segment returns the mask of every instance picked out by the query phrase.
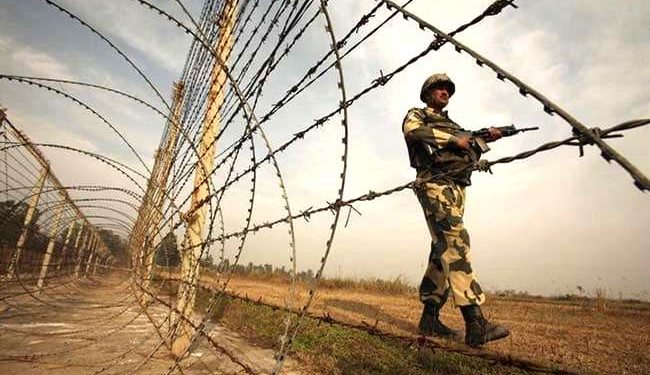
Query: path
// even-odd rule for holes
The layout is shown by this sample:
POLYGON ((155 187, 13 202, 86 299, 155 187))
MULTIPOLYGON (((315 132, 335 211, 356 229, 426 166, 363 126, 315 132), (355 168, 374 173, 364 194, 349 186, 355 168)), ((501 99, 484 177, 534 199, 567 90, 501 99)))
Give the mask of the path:
MULTIPOLYGON (((14 282, 3 282, 0 299, 4 302, 0 308, 0 373, 5 374, 166 374, 176 361, 161 339, 169 327, 168 309, 158 303, 147 307, 145 312, 138 304, 131 291, 126 274, 113 274, 102 279, 86 279, 79 282, 68 278, 58 280, 57 286, 46 290, 38 297, 26 293, 20 285, 14 282), (153 322, 160 327, 160 334, 155 330, 153 322)), ((180 362, 180 369, 176 368, 170 373, 197 374, 246 374, 245 370, 222 353, 222 349, 256 373, 269 373, 275 363, 272 351, 251 346, 237 334, 218 326, 209 325, 204 329, 220 349, 203 337, 192 346, 191 353, 180 362)), ((288 360, 283 374, 300 375, 296 364, 288 360)))

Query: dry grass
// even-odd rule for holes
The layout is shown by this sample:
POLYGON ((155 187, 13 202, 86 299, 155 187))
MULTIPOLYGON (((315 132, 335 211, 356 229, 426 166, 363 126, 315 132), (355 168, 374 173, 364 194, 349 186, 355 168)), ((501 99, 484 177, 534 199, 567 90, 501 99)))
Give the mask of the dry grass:
POLYGON ((374 292, 391 295, 414 295, 417 293, 417 289, 406 281, 403 276, 399 276, 391 280, 384 280, 377 278, 324 278, 319 285, 321 288, 332 289, 344 289, 354 291, 359 291, 374 292))
MULTIPOLYGON (((597 298, 577 297, 568 299, 546 298, 513 293, 502 297, 490 295, 483 309, 488 318, 511 328, 512 334, 508 339, 490 344, 486 347, 506 356, 510 355, 550 366, 584 373, 625 374, 650 374, 650 312, 650 303, 638 301, 622 301, 602 298, 605 308, 600 308, 597 298)), ((354 323, 379 321, 379 329, 405 334, 413 334, 422 307, 414 293, 399 294, 365 291, 359 286, 341 283, 345 288, 321 288, 311 310, 316 314, 327 313, 337 319, 354 323)), ((230 284, 230 288, 237 293, 246 294, 253 299, 262 298, 265 302, 283 306, 286 300, 288 287, 285 283, 262 281, 237 276, 230 284)), ((454 328, 463 330, 464 325, 459 312, 448 303, 442 311, 442 319, 454 328)), ((305 285, 299 285, 299 295, 302 299, 308 295, 305 285)))
MULTIPOLYGON (((356 277, 334 278, 322 277, 319 282, 319 288, 328 289, 343 289, 353 291, 375 292, 392 295, 415 295, 417 288, 411 284, 407 282, 404 276, 400 275, 393 279, 387 280, 376 278, 360 278, 356 277)), ((275 270, 268 271, 258 270, 254 270, 250 272, 237 272, 236 275, 247 279, 277 283, 287 283, 291 280, 288 273, 275 270)), ((303 286, 309 286, 313 280, 313 276, 304 276, 313 274, 308 272, 297 278, 297 283, 303 286)), ((203 273, 209 277, 217 277, 217 273, 213 270, 207 270, 203 273)))
MULTIPOLYGON (((608 299, 605 289, 579 295, 572 294, 550 298, 529 295, 525 293, 507 291, 489 295, 484 310, 489 319, 505 325, 512 330, 512 334, 508 339, 489 344, 488 348, 506 356, 511 356, 581 373, 622 374, 650 374, 650 303, 636 300, 608 299), (593 293, 594 298, 586 297, 593 293)), ((412 286, 402 287, 403 280, 398 279, 396 283, 365 279, 349 279, 345 280, 326 280, 320 289, 310 311, 316 314, 327 313, 336 319, 354 323, 379 321, 379 329, 402 334, 413 334, 421 309, 421 305, 412 286)), ((285 280, 276 278, 252 277, 236 275, 229 284, 229 289, 236 293, 279 306, 286 306, 289 287, 285 280)), ((448 303, 442 311, 442 319, 454 328, 462 330, 464 326, 460 313, 448 303)), ((303 281, 298 284, 298 307, 306 300, 309 283, 303 281)), ((205 281, 211 283, 216 280, 206 274, 205 281)))
MULTIPOLYGON (((494 375, 531 375, 536 373, 526 371, 478 358, 440 351, 423 359, 417 346, 372 335, 365 332, 336 325, 326 324, 307 318, 303 322, 292 346, 291 355, 298 360, 314 374, 331 375, 347 374, 352 375, 469 375, 477 374, 494 375)), ((221 300, 212 318, 230 329, 238 332, 255 344, 267 348, 278 349, 278 339, 284 327, 285 312, 267 307, 226 298, 221 300)), ((196 298, 199 305, 205 307, 205 302, 210 296, 203 289, 196 298)))
POLYGON ((601 287, 597 287, 595 290, 595 302, 597 309, 601 311, 605 311, 607 308, 607 293, 605 288, 601 287))

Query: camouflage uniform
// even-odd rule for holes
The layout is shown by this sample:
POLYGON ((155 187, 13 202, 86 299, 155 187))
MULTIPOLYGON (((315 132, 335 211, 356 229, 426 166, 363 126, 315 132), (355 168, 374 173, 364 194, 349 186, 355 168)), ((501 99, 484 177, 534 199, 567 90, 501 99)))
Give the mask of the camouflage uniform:
POLYGON ((428 266, 419 289, 421 302, 431 301, 438 305, 443 305, 450 291, 456 306, 479 305, 485 301, 485 297, 471 267, 470 246, 469 235, 463 224, 465 196, 465 187, 470 185, 471 170, 464 169, 478 160, 480 155, 474 150, 467 151, 457 147, 458 133, 464 130, 447 117, 446 112, 439 114, 428 108, 414 108, 409 111, 403 122, 403 131, 409 152, 411 164, 417 171, 415 192, 422 206, 432 239, 428 266), (432 176, 443 173, 443 177, 431 180, 432 176))

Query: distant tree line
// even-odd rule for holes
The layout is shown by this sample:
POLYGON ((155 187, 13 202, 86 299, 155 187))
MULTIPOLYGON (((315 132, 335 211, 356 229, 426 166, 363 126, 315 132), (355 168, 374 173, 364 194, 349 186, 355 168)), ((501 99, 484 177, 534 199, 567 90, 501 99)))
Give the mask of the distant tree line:
MULTIPOLYGON (((28 209, 28 204, 24 202, 17 202, 13 200, 0 201, 0 271, 5 271, 12 258, 18 240, 23 230, 23 226, 28 209)), ((46 250, 49 242, 49 237, 38 224, 41 216, 40 210, 36 208, 27 232, 25 246, 20 258, 19 270, 29 271, 40 267, 43 254, 46 250)), ((126 242, 111 230, 99 229, 99 235, 110 252, 119 260, 126 261, 126 242)), ((67 234, 65 230, 60 230, 55 240, 54 254, 55 258, 59 256, 67 234)), ((72 242, 76 237, 81 226, 75 225, 70 236, 72 242)), ((70 261, 75 254, 68 253, 65 261, 70 261)), ((70 242, 67 246, 74 246, 70 242)))
POLYGON ((104 229, 99 229, 99 235, 102 241, 106 246, 111 253, 117 260, 116 265, 124 265, 128 264, 127 241, 121 237, 110 230, 104 229))
MULTIPOLYGON (((4 248, 9 247, 14 248, 23 229, 23 225, 28 209, 28 205, 23 202, 17 203, 12 200, 0 202, 0 245, 4 248)), ((26 248, 37 248, 47 242, 47 237, 41 233, 38 223, 41 213, 36 208, 28 231, 28 235, 26 243, 26 248)))
MULTIPOLYGON (((23 230, 23 225, 28 209, 28 204, 24 202, 17 202, 13 200, 8 200, 0 202, 0 262, 2 263, 0 269, 4 272, 9 263, 16 247, 16 244, 23 230)), ((21 257, 22 270, 33 268, 38 257, 38 255, 45 251, 48 241, 47 236, 41 232, 38 221, 41 215, 40 211, 36 209, 33 215, 31 223, 29 227, 24 249, 24 253, 21 257)))
MULTIPOLYGON (((275 278, 285 280, 290 280, 291 276, 291 271, 283 266, 279 267, 268 264, 256 265, 250 262, 246 265, 239 264, 233 265, 227 258, 220 262, 215 262, 213 255, 206 251, 201 258, 200 262, 203 270, 222 272, 232 272, 235 274, 245 276, 256 276, 266 278, 275 278)), ((155 264, 162 267, 176 267, 180 265, 180 252, 177 238, 173 232, 169 232, 160 242, 155 249, 155 264)), ((296 277, 298 280, 307 282, 313 280, 314 276, 314 272, 310 269, 297 272, 296 277)))
POLYGON ((177 242, 177 238, 173 232, 169 232, 160 242, 155 249, 155 264, 159 266, 166 267, 177 267, 180 263, 180 255, 177 242))
MULTIPOLYGON (((286 268, 283 266, 274 266, 270 264, 266 264, 256 265, 251 262, 245 265, 239 264, 231 265, 229 259, 225 259, 216 268, 223 272, 226 271, 230 271, 237 275, 258 277, 265 278, 272 278, 284 280, 291 280, 291 270, 286 268)), ((312 269, 306 269, 308 270, 296 271, 296 279, 299 281, 309 282, 313 280, 315 275, 312 269)))
MULTIPOLYGON (((173 232, 169 232, 160 242, 155 249, 155 264, 162 267, 176 267, 180 265, 181 259, 177 237, 173 232)), ((205 252, 201 258, 200 262, 202 267, 210 269, 215 268, 213 256, 209 252, 205 252)))

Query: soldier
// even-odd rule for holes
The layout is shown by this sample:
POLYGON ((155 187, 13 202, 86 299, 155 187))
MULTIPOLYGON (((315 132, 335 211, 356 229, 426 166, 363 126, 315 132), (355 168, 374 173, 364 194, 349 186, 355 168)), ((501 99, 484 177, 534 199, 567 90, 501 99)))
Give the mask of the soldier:
MULTIPOLYGON (((459 337, 458 333, 442 323, 439 318, 440 311, 450 293, 456 306, 460 308, 466 324, 465 343, 471 346, 476 346, 508 336, 509 332, 505 327, 488 322, 482 314, 480 306, 485 300, 485 296, 472 270, 470 256, 470 242, 468 233, 463 224, 463 217, 465 198, 465 187, 470 185, 471 167, 479 161, 480 150, 472 146, 471 136, 448 117, 444 109, 455 90, 455 85, 445 73, 433 75, 426 80, 421 88, 420 99, 428 106, 409 110, 403 122, 403 133, 407 144, 411 166, 416 169, 415 191, 422 207, 432 239, 428 266, 419 288, 420 299, 424 305, 417 332, 424 336, 459 337)), ((490 135, 486 141, 493 141, 501 137, 501 132, 495 128, 490 128, 490 135)))

